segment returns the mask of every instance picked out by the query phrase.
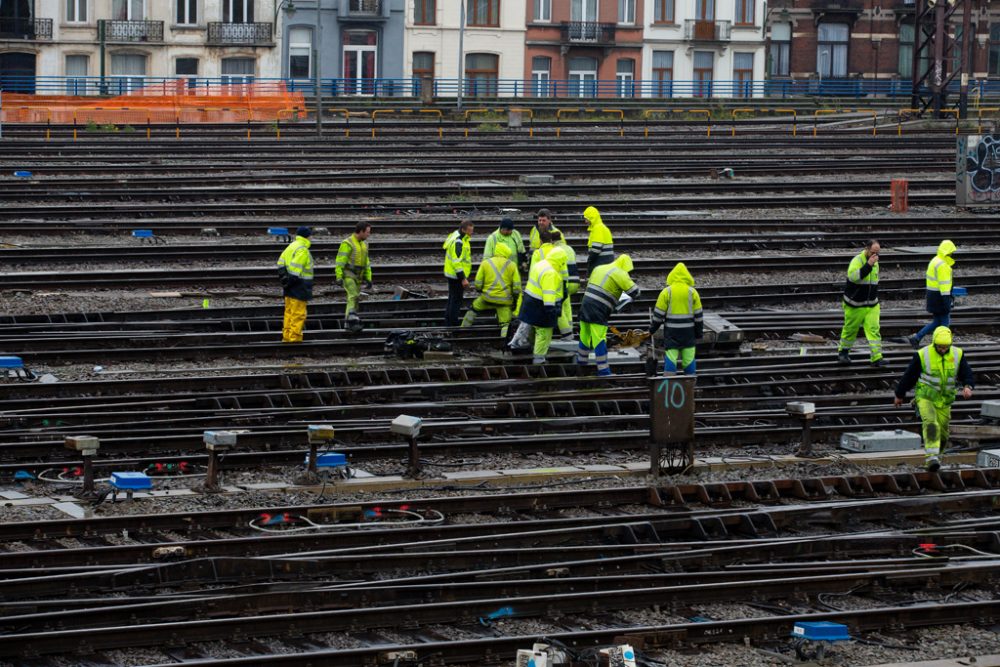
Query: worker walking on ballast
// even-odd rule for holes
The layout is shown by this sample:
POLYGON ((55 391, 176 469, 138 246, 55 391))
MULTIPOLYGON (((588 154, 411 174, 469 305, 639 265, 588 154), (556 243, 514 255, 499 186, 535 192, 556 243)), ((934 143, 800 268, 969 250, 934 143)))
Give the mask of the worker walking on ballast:
POLYGON ((695 282, 684 263, 678 263, 667 276, 665 289, 660 292, 652 315, 650 332, 651 338, 665 322, 664 344, 665 350, 664 373, 668 375, 677 372, 679 358, 685 375, 696 375, 696 341, 703 336, 703 314, 700 296, 694 286, 695 282))
POLYGON ((303 341, 303 330, 307 314, 307 302, 313 297, 313 281, 314 277, 313 260, 310 251, 311 228, 302 226, 296 230, 296 237, 281 254, 277 262, 278 273, 284 296, 284 316, 282 338, 282 343, 298 343, 303 341))
POLYGON ((339 248, 335 266, 335 277, 336 283, 344 288, 347 294, 347 300, 345 314, 346 318, 357 317, 357 306, 360 293, 360 285, 363 280, 368 289, 372 289, 372 275, 367 241, 372 231, 371 223, 360 222, 355 225, 355 232, 342 241, 339 248))
POLYGON ((897 384, 895 391, 894 406, 902 406, 907 392, 916 385, 915 400, 922 422, 922 430, 925 452, 925 467, 933 473, 940 468, 940 456, 942 444, 947 444, 951 414, 951 406, 960 391, 963 398, 970 399, 974 385, 974 376, 962 349, 952 346, 952 331, 944 326, 935 329, 931 345, 924 347, 914 354, 909 365, 897 384))
POLYGON ((499 243, 494 246, 494 255, 482 261, 476 274, 474 283, 479 295, 474 301, 462 320, 461 327, 470 327, 478 315, 489 310, 494 310, 500 325, 501 336, 506 337, 511 317, 512 308, 521 294, 521 278, 511 250, 507 245, 499 243))
POLYGON ((907 340, 914 349, 919 347, 923 337, 935 331, 937 327, 948 327, 950 323, 950 316, 953 306, 954 298, 952 294, 953 282, 953 272, 952 267, 955 261, 952 255, 957 249, 954 243, 949 240, 944 240, 939 245, 936 255, 930 260, 926 272, 926 311, 932 315, 932 320, 907 340))
POLYGON ((849 264, 843 297, 844 323, 838 348, 838 364, 846 365, 851 363, 849 353, 857 337, 859 328, 863 327, 869 345, 871 364, 877 366, 884 366, 881 342, 880 327, 880 308, 878 293, 880 243, 873 239, 867 242, 862 252, 855 256, 849 264))
POLYGON ((630 301, 621 301, 622 293, 627 294, 631 301, 639 297, 640 290, 628 274, 634 268, 631 258, 626 253, 617 257, 613 263, 598 266, 589 277, 580 308, 580 336, 577 353, 577 364, 585 367, 589 362, 589 353, 594 352, 598 376, 608 376, 612 374, 608 361, 607 334, 610 317, 630 301))

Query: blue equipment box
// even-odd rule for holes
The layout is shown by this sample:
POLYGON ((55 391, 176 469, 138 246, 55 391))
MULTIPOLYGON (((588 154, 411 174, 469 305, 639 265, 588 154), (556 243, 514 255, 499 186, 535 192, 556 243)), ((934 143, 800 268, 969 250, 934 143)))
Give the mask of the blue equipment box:
POLYGON ((132 236, 135 238, 153 238, 154 236, 153 230, 149 229, 137 229, 132 231, 132 236))
POLYGON ((21 358, 17 356, 0 356, 0 369, 19 369, 23 368, 23 362, 21 358))
MULTIPOLYGON (((342 467, 347 465, 347 459, 345 454, 334 452, 328 452, 324 453, 320 453, 317 457, 317 468, 323 468, 342 467)), ((309 465, 309 456, 306 455, 304 464, 309 465)))
POLYGON ((111 485, 117 489, 122 490, 143 490, 152 488, 152 480, 143 472, 113 472, 111 476, 111 485))
POLYGON ((962 297, 967 296, 968 292, 966 287, 956 287, 958 286, 952 288, 952 296, 957 298, 958 297, 962 297))
POLYGON ((795 637, 813 641, 828 641, 833 642, 850 640, 850 635, 847 626, 839 623, 824 621, 817 622, 799 622, 794 625, 791 635, 795 637))
POLYGON ((278 236, 284 236, 289 235, 289 230, 285 227, 268 227, 268 234, 278 236))

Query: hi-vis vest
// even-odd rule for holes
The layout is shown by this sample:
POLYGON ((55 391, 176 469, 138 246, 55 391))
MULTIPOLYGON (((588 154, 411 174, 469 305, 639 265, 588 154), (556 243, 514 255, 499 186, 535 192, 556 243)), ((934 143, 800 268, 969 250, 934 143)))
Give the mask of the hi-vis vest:
POLYGON ((482 261, 476 276, 476 286, 485 301, 502 305, 512 305, 515 293, 520 291, 520 285, 513 285, 517 266, 507 258, 496 256, 482 261))
POLYGON ((532 267, 525 290, 526 296, 533 298, 547 306, 555 306, 563 300, 563 278, 547 260, 542 260, 532 267))
POLYGON ((963 353, 962 349, 952 346, 948 353, 943 356, 938 353, 932 344, 921 349, 918 354, 920 359, 921 373, 919 377, 915 394, 917 398, 933 400, 943 400, 950 403, 955 400, 957 392, 957 376, 963 353))
POLYGON ((310 281, 314 278, 312 257, 309 251, 310 241, 301 237, 297 237, 294 241, 287 246, 278 259, 277 266, 285 269, 288 273, 306 281, 310 281))
POLYGON ((338 279, 343 278, 343 271, 349 271, 358 279, 371 280, 371 274, 367 242, 358 240, 352 233, 340 245, 337 256, 335 272, 338 279))
POLYGON ((449 278, 454 279, 458 279, 458 273, 460 270, 467 279, 471 274, 471 245, 469 236, 461 236, 458 229, 449 235, 442 247, 446 250, 444 265, 444 275, 449 278), (458 255, 455 250, 456 242, 460 240, 463 242, 462 254, 458 255))
POLYGON ((937 292, 943 295, 948 295, 952 292, 953 274, 952 268, 941 256, 936 256, 929 262, 926 274, 926 288, 928 291, 937 292))

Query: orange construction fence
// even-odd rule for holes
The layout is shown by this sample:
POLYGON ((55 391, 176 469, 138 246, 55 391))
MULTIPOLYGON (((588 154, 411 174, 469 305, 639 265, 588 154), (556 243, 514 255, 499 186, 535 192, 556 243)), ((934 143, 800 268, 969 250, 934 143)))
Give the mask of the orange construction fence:
POLYGON ((99 98, 80 96, 5 94, 3 98, 2 123, 100 124, 117 124, 140 125, 148 124, 241 123, 251 121, 276 121, 282 111, 305 109, 304 95, 300 92, 290 93, 277 88, 272 82, 260 89, 254 84, 229 84, 191 90, 180 80, 137 90, 131 93, 111 98, 99 98))

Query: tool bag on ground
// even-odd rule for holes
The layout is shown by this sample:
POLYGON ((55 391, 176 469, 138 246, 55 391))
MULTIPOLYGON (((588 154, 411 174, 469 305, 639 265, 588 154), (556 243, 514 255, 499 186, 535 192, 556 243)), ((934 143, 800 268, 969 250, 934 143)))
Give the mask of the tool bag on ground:
POLYGON ((384 344, 384 353, 405 359, 412 358, 422 358, 424 351, 451 351, 452 347, 450 343, 441 338, 427 336, 423 334, 419 334, 409 330, 397 330, 391 332, 387 337, 384 344))

